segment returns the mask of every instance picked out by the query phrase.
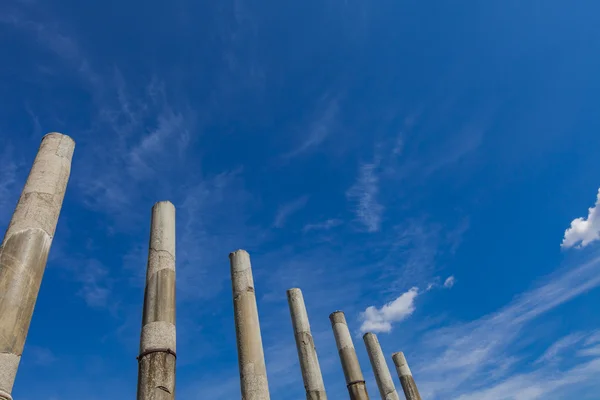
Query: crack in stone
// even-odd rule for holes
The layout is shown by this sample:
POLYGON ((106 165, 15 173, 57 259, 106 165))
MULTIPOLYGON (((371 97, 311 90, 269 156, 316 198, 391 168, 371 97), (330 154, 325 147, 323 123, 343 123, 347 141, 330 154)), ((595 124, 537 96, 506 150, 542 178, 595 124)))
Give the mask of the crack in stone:
POLYGON ((176 257, 167 250, 161 249, 157 249, 153 247, 148 248, 152 251, 159 253, 166 253, 174 259, 176 257))
POLYGON ((171 394, 171 393, 168 388, 167 388, 163 386, 158 386, 157 389, 164 391, 170 394, 171 394))

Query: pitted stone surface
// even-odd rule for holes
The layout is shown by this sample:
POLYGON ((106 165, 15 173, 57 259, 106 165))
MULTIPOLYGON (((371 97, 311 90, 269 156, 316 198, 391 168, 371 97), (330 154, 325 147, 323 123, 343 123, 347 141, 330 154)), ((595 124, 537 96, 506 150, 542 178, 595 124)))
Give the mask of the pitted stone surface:
POLYGON ((324 384, 313 338, 311 334, 309 321, 302 293, 300 289, 295 288, 287 291, 289 305, 297 348, 307 399, 327 399, 324 384))
POLYGON ((293 327, 295 332, 310 332, 310 325, 309 320, 304 301, 303 295, 300 289, 296 288, 288 289, 287 293, 290 312, 292 316, 292 321, 293 327))
POLYGON ((175 395, 175 377, 176 363, 175 356, 166 352, 166 349, 176 353, 176 332, 175 319, 176 315, 175 268, 175 209, 171 202, 165 201, 154 204, 152 211, 151 229, 148 258, 142 329, 140 345, 137 400, 173 400, 175 395), (153 350, 161 351, 148 353, 153 350))
POLYGON ((406 400, 422 400, 418 390, 415 382, 412 376, 408 375, 400 377, 401 383, 406 400))
POLYGON ((404 352, 397 352, 392 355, 392 358, 396 367, 399 376, 412 376, 412 374, 405 357, 403 353, 404 352))
POLYGON ((161 321, 155 321, 147 324, 143 326, 142 331, 141 338, 140 353, 156 349, 169 349, 176 353, 176 329, 175 325, 169 322, 161 321))
POLYGON ((71 169, 71 160, 75 145, 74 141, 66 135, 55 133, 44 136, 33 165, 10 223, 5 238, 16 232, 31 229, 43 229, 50 237, 54 236, 56 225, 64 197, 71 169))
POLYGON ((151 279, 155 274, 165 269, 175 271, 175 260, 174 256, 170 253, 165 251, 161 251, 150 248, 149 250, 148 263, 147 277, 147 281, 151 279))
POLYGON ((52 133, 44 137, 41 144, 0 248, 0 399, 10 399, 10 396, 27 336, 53 237, 62 205, 70 173, 72 157, 75 145, 72 139, 62 134, 52 133))
POLYGON ((151 237, 149 247, 157 251, 165 251, 175 257, 176 234, 175 229, 175 207, 170 201, 162 201, 155 204, 152 210, 151 237))
POLYGON ((14 381, 18 368, 20 362, 21 356, 9 353, 0 353, 0 392, 1 394, 3 389, 6 394, 10 394, 12 392, 14 381))
POLYGON ((138 399, 153 400, 173 400, 175 395, 175 379, 176 361, 173 355, 165 353, 152 353, 143 357, 139 362, 139 374, 141 379, 138 380, 138 399))
POLYGON ((237 250, 229 255, 230 261, 235 324, 239 366, 241 394, 242 400, 269 400, 270 397, 260 327, 249 254, 243 250, 237 250))
POLYGON ((344 313, 340 311, 336 311, 330 315, 330 319, 334 333, 336 344, 339 351, 345 348, 354 348, 353 342, 349 330, 345 317, 344 313))
POLYGON ((407 400, 421 400, 419 392, 405 357, 402 352, 398 352, 391 355, 394 362, 405 396, 407 400))
POLYGON ((360 366, 356 353, 345 317, 344 313, 340 311, 336 311, 329 316, 337 346, 349 393, 351 400, 368 400, 369 398, 367 393, 363 375, 360 366))
POLYGON ((382 400, 400 400, 394 384, 382 350, 380 344, 376 335, 372 333, 366 333, 363 337, 367 350, 369 358, 376 380, 382 400))

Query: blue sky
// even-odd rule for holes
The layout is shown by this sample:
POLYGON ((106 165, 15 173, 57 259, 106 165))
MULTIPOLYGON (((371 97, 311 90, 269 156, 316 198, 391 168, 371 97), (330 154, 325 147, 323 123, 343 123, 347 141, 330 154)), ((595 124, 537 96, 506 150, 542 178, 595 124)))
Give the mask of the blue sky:
POLYGON ((376 329, 386 354, 404 350, 425 399, 592 399, 600 388, 600 317, 596 306, 600 300, 600 208, 595 209, 600 181, 600 120, 597 107, 600 88, 600 6, 594 1, 421 1, 310 0, 299 2, 228 0, 215 2, 171 1, 76 1, 4 0, 0 5, 0 100, 0 227, 6 227, 43 134, 54 130, 69 134, 77 141, 71 179, 13 395, 20 400, 134 398, 150 210, 154 202, 169 199, 177 206, 178 346, 177 396, 182 400, 239 398, 228 254, 238 248, 248 249, 252 258, 272 398, 298 400, 304 397, 285 293, 290 286, 303 289, 330 399, 344 398, 346 389, 327 315, 337 309, 345 310, 372 397, 378 395, 361 337, 361 329, 376 329))

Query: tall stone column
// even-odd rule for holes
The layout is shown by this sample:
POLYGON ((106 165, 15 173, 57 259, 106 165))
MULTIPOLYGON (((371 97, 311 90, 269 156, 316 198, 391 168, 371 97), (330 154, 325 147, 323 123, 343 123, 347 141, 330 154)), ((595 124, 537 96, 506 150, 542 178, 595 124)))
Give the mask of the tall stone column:
POLYGON ((362 373, 344 313, 341 311, 336 311, 329 316, 331 323, 345 377, 347 386, 351 400, 368 400, 369 396, 367 392, 365 381, 362 373))
POLYGON ((243 250, 238 250, 229 254, 230 261, 236 333, 242 400, 269 400, 270 397, 261 334, 252 272, 249 254, 243 250))
POLYGON ((152 210, 152 216, 144 302, 143 317, 140 345, 140 353, 138 357, 138 377, 137 400, 173 400, 175 396, 176 346, 176 314, 175 249, 176 245, 175 208, 171 202, 163 201, 155 204, 152 210))
POLYGON ((407 400, 422 400, 418 390, 410 369, 408 365, 405 357, 402 351, 392 354, 392 358, 394 362, 404 393, 407 400))
POLYGON ((382 400, 399 400, 399 397, 393 382, 392 378, 379 342, 377 336, 372 333, 366 333, 363 337, 376 380, 382 400))
POLYGON ((306 400, 326 400, 327 398, 321 371, 313 339, 310 328, 309 320, 301 290, 297 288, 287 290, 287 294, 290 311, 299 360, 306 393, 306 400))
POLYGON ((70 137, 57 133, 49 133, 43 138, 38 152, 0 248, 0 399, 10 400, 13 387, 29 328, 62 205, 70 173, 75 143, 70 137))

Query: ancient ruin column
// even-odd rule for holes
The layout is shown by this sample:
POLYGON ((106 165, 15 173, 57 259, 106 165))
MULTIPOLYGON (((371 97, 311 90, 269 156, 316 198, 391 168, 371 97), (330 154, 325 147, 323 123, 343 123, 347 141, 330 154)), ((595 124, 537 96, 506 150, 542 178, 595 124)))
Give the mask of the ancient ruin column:
POLYGON ((393 382, 392 378, 379 342, 377 336, 372 333, 366 333, 363 337, 376 380, 382 400, 399 400, 399 397, 393 382))
POLYGON ((50 248, 61 209, 70 173, 72 156, 74 151, 75 143, 70 137, 57 133, 50 133, 43 138, 38 152, 0 248, 0 399, 11 400, 11 394, 43 276, 50 248))
POLYGON ((173 400, 175 396, 176 342, 175 310, 176 306, 175 287, 175 245, 176 241, 175 224, 175 207, 169 201, 157 202, 152 209, 152 216, 143 313, 143 319, 140 346, 140 353, 138 357, 138 377, 137 400, 173 400))
POLYGON ((392 355, 392 358, 395 365, 405 396, 407 400, 421 400, 420 395, 410 369, 404 356, 403 352, 397 352, 392 355))
POLYGON ((341 311, 336 311, 329 316, 332 326, 342 366, 344 373, 349 394, 351 400, 367 400, 369 399, 364 378, 362 373, 344 313, 341 311))
POLYGON ((306 396, 307 400, 326 400, 327 398, 323 380, 314 342, 310 329, 309 321, 302 293, 300 289, 294 288, 287 291, 287 295, 295 338, 302 375, 306 392, 306 396))
POLYGON ((270 400, 264 355, 252 272, 249 254, 243 250, 238 250, 229 254, 230 260, 236 334, 242 400, 270 400))

